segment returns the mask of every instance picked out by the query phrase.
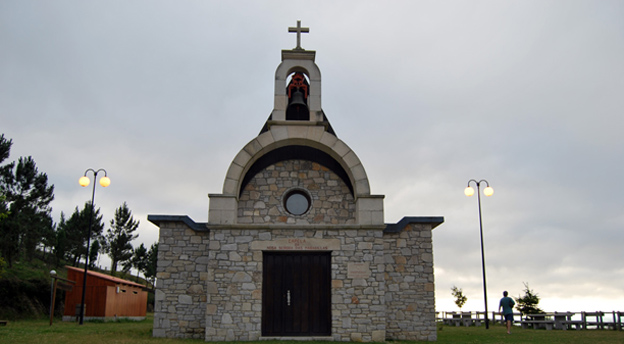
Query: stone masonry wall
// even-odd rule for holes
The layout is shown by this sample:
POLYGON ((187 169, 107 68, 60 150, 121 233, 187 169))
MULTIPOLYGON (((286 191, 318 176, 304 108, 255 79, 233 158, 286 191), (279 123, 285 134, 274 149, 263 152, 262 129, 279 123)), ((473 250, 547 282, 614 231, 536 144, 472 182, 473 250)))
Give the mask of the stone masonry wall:
POLYGON ((431 225, 409 224, 401 233, 383 233, 381 229, 340 229, 331 227, 304 229, 283 228, 233 229, 214 229, 209 232, 197 232, 180 222, 168 222, 161 225, 160 233, 155 314, 153 336, 161 337, 203 338, 208 341, 258 340, 261 336, 262 286, 262 250, 255 244, 275 242, 310 240, 316 246, 325 241, 338 242, 332 249, 332 339, 336 341, 432 340, 437 340, 435 322, 433 260, 431 240, 431 225), (367 275, 350 276, 351 264, 366 264, 367 275))
POLYGON ((208 276, 207 272, 208 256, 208 242, 209 238, 207 232, 196 232, 183 223, 179 222, 161 223, 158 256, 157 279, 155 297, 155 309, 153 333, 154 337, 204 338, 205 326, 206 292, 205 287, 208 276))
POLYGON ((256 242, 276 242, 287 239, 313 239, 317 242, 325 240, 339 240, 339 249, 332 251, 332 339, 336 341, 381 341, 385 339, 386 315, 384 296, 386 289, 384 278, 385 268, 383 250, 384 243, 382 229, 357 230, 317 229, 311 230, 289 229, 285 225, 283 229, 227 229, 211 230, 210 258, 208 267, 209 279, 207 284, 206 329, 206 341, 241 341, 258 340, 261 336, 262 284, 262 249, 254 249, 256 242), (367 264, 370 274, 366 276, 349 277, 349 263, 367 264))
POLYGON ((395 340, 418 340, 433 341, 437 340, 437 331, 435 321, 435 306, 433 260, 431 224, 409 224, 399 233, 384 233, 384 259, 386 266, 386 289, 385 299, 387 310, 387 338, 395 340))
POLYGON ((355 224, 355 202, 348 187, 339 176, 324 166, 314 162, 303 160, 286 160, 269 166, 254 176, 245 187, 239 199, 238 216, 238 223, 245 224, 262 224, 277 223, 300 224, 355 224), (290 216, 284 208, 283 198, 288 191, 294 188, 300 188, 309 192, 312 202, 311 208, 307 213, 300 216, 290 216))

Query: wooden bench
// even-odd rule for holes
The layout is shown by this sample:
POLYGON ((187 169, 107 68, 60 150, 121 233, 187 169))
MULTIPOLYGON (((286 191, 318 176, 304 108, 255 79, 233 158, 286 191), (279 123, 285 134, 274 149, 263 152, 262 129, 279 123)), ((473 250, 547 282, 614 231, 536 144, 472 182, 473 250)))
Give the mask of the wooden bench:
POLYGON ((472 325, 473 321, 471 312, 462 312, 461 315, 461 324, 466 327, 468 327, 472 325))
POLYGON ((486 319, 487 315, 486 312, 481 312, 477 311, 476 313, 475 311, 475 317, 473 320, 474 325, 476 326, 480 326, 488 320, 486 319))
POLYGON ((581 330, 584 324, 582 320, 572 320, 572 317, 577 313, 571 312, 556 312, 553 314, 555 323, 555 329, 559 329, 564 330, 571 329, 573 325, 576 330, 581 330))
POLYGON ((554 326, 554 321, 550 320, 522 320, 521 323, 523 329, 529 329, 527 328, 531 327, 534 329, 538 329, 543 327, 547 330, 552 330, 554 326))
POLYGON ((471 312, 446 312, 444 316, 440 318, 444 325, 457 326, 455 327, 464 326, 468 327, 474 325, 479 326, 485 319, 485 315, 482 319, 480 316, 485 314, 485 312, 476 312, 476 319, 471 312))
POLYGON ((0 320, 0 326, 5 326, 9 323, 8 322, 7 320, 0 320))
POLYGON ((460 326, 461 322, 461 314, 460 314, 456 312, 448 312, 444 314, 443 320, 442 320, 445 325, 456 326, 460 326), (449 314, 452 318, 448 318, 449 314))
POLYGON ((547 330, 551 330, 554 328, 555 322, 552 318, 552 314, 532 314, 524 316, 526 317, 521 320, 521 325, 524 330, 530 327, 534 329, 539 329, 544 328, 547 330))
POLYGON ((561 328, 563 330, 571 329, 574 326, 576 330, 580 330, 584 328, 584 322, 581 320, 565 320, 558 322, 562 325, 561 328))

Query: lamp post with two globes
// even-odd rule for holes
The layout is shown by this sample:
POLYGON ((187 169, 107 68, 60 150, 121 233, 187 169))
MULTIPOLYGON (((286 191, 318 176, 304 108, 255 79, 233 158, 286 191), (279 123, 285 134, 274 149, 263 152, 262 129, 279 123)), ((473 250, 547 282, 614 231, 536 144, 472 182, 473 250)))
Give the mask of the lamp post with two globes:
MULTIPOLYGON (((87 237, 87 241, 85 261, 83 281, 83 285, 81 301, 80 318, 79 324, 82 325, 84 322, 85 304, 86 292, 87 276, 89 259, 90 239, 93 215, 94 213, 94 199, 95 193, 96 183, 93 183, 93 187, 91 205, 91 209, 89 219, 89 224, 87 237)), ((102 187, 106 187, 110 185, 110 180, 107 176, 106 170, 102 169, 95 170, 90 168, 85 171, 83 176, 79 180, 79 184, 83 187, 87 187, 90 183, 90 179, 86 176, 89 171, 93 172, 94 176, 94 180, 97 180, 97 176, 99 172, 104 172, 104 176, 100 180, 100 184, 102 187)))
POLYGON ((468 184, 464 192, 466 196, 470 196, 474 195, 475 191, 470 185, 471 181, 475 183, 477 187, 478 202, 479 218, 480 234, 481 246, 482 268, 483 280, 484 298, 485 310, 485 328, 489 330, 489 323, 487 303, 486 271, 485 269, 484 246, 483 238, 482 221, 481 203, 480 194, 480 186, 483 181, 487 185, 483 192, 485 196, 491 196, 493 193, 493 189, 489 185, 489 184, 486 180, 482 180, 478 181, 472 179, 468 181, 468 184))

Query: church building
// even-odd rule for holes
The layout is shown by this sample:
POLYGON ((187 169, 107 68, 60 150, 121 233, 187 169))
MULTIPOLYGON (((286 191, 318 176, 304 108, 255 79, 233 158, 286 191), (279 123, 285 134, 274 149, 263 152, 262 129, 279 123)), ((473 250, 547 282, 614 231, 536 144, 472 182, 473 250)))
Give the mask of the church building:
POLYGON ((338 341, 436 340, 432 230, 444 221, 443 217, 408 216, 395 223, 384 223, 384 195, 372 195, 364 166, 354 151, 338 137, 321 106, 321 72, 315 61, 316 52, 301 48, 301 33, 310 31, 298 24, 288 30, 297 34, 297 47, 281 51, 281 61, 275 72, 274 108, 258 135, 241 149, 228 168, 221 193, 209 194, 208 222, 197 223, 185 215, 149 215, 147 219, 160 228, 153 336, 159 337, 203 338, 207 341, 252 341, 266 339, 308 339, 338 341))

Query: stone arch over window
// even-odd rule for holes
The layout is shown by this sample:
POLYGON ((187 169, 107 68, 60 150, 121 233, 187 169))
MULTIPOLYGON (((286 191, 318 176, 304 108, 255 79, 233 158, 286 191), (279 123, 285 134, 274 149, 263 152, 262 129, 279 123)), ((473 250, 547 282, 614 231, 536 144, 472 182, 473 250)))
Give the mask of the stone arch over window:
MULTIPOLYGON (((228 170, 223 188, 223 195, 238 197, 242 189, 252 173, 268 161, 272 161, 280 158, 280 153, 289 155, 296 154, 296 149, 287 147, 299 146, 304 147, 301 151, 305 153, 312 153, 317 150, 320 154, 316 158, 321 159, 326 163, 331 160, 331 169, 342 178, 352 191, 354 198, 370 195, 369 182, 365 171, 357 155, 342 141, 333 135, 326 132, 322 126, 274 126, 250 142, 237 154, 228 170)), ((316 157, 297 156, 298 158, 311 160, 316 157)))
POLYGON ((354 188, 352 183, 343 167, 334 159, 328 154, 318 149, 309 146, 299 145, 291 145, 281 147, 271 150, 259 158, 249 167, 242 180, 239 190, 239 197, 244 188, 255 175, 269 166, 282 161, 300 159, 315 162, 329 169, 337 175, 348 187, 352 195, 354 195, 354 188))

